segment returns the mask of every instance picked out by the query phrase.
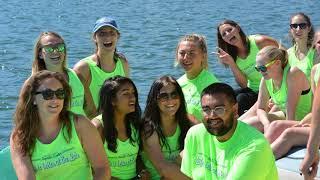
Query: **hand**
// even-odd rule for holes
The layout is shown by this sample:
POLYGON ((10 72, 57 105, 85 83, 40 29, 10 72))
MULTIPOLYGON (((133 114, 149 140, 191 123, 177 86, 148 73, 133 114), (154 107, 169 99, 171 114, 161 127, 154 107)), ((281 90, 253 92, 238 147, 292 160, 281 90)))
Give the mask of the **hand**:
POLYGON ((142 169, 138 175, 138 179, 141 180, 147 180, 151 179, 151 175, 150 175, 149 171, 148 171, 144 169, 143 170, 142 169))
POLYGON ((235 63, 233 58, 226 52, 222 49, 218 47, 217 48, 217 52, 212 52, 215 53, 218 57, 219 59, 222 64, 229 66, 233 63, 235 63))
POLYGON ((303 175, 305 180, 314 179, 314 178, 317 174, 318 167, 319 161, 319 155, 318 148, 314 148, 314 150, 311 150, 311 153, 308 149, 305 156, 300 166, 300 170, 303 175))

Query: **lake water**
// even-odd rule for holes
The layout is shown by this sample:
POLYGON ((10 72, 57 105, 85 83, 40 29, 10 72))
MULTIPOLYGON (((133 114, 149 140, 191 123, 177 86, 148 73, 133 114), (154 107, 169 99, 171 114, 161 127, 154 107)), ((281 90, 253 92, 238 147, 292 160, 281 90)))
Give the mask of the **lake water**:
MULTIPOLYGON (((292 14, 300 11, 308 14, 316 27, 320 26, 320 0, 283 1, 275 0, 259 0, 251 1, 231 0, 227 1, 207 0, 194 1, 188 0, 129 0, 125 1, 111 0, 81 0, 69 1, 65 0, 37 1, 11 0, 6 2, 1 0, 0 13, 0 144, 0 149, 8 145, 8 138, 12 128, 12 115, 14 111, 22 83, 30 74, 33 55, 34 42, 41 31, 56 31, 64 37, 68 48, 68 63, 70 68, 79 60, 93 53, 94 45, 91 40, 91 31, 97 18, 106 15, 114 17, 120 27, 121 37, 117 48, 127 56, 131 69, 131 76, 139 90, 140 103, 143 109, 152 80, 162 75, 171 74, 177 78, 182 75, 181 68, 174 68, 175 48, 179 38, 188 33, 198 33, 206 36, 209 52, 214 51, 216 44, 216 25, 225 18, 233 19, 238 22, 247 34, 265 34, 280 40, 288 47, 290 46, 288 35, 289 26, 289 19, 292 14)), ((209 55, 209 68, 220 80, 228 83, 235 87, 237 86, 230 71, 217 62, 217 58, 213 55, 209 55)))

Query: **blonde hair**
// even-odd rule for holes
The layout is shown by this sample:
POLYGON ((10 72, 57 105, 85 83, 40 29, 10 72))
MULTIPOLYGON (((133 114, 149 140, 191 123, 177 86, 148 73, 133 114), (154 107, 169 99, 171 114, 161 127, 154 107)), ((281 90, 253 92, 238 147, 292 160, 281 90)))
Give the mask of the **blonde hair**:
POLYGON ((282 68, 284 69, 288 63, 288 55, 286 50, 280 45, 278 46, 280 47, 272 46, 267 46, 263 48, 259 51, 257 55, 259 56, 263 56, 271 60, 279 59, 280 60, 282 64, 282 68))
POLYGON ((181 42, 186 41, 191 41, 197 44, 198 48, 202 51, 204 58, 202 63, 202 67, 205 69, 208 69, 208 57, 207 46, 205 38, 205 36, 197 34, 189 34, 184 36, 179 40, 179 41, 176 48, 176 57, 175 66, 179 64, 177 59, 178 55, 179 45, 180 47, 181 42))

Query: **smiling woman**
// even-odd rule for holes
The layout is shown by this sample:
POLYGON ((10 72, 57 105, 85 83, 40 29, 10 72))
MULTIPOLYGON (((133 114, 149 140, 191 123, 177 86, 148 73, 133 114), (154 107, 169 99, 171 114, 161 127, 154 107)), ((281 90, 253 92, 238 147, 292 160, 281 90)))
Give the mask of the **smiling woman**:
POLYGON ((116 22, 113 18, 107 17, 102 17, 96 21, 95 25, 93 29, 93 40, 96 46, 96 52, 92 55, 78 62, 74 67, 74 69, 82 82, 84 87, 85 93, 85 110, 86 114, 90 119, 98 115, 97 113, 97 109, 99 101, 99 91, 104 81, 109 78, 117 75, 129 77, 129 66, 125 56, 121 54, 116 51, 117 42, 120 37, 120 32, 116 22))
POLYGON ((75 72, 71 69, 67 67, 67 60, 66 55, 67 57, 67 52, 66 45, 62 37, 58 34, 54 32, 42 32, 39 36, 34 49, 34 57, 32 69, 32 75, 42 70, 47 70, 55 72, 59 72, 63 74, 65 78, 68 82, 71 87, 72 91, 72 96, 70 110, 71 111, 77 114, 85 115, 83 108, 84 98, 84 89, 82 84, 75 72))

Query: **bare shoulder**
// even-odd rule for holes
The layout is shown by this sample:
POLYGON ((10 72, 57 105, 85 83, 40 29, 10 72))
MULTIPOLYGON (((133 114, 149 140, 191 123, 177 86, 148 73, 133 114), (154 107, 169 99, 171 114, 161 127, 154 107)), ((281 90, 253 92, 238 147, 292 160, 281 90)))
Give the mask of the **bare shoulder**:
POLYGON ((274 46, 278 47, 279 46, 277 41, 274 39, 268 36, 264 35, 256 35, 255 38, 256 43, 260 50, 261 49, 264 47, 269 46, 274 46))
POLYGON ((307 78, 306 77, 305 75, 299 68, 295 67, 291 67, 288 73, 288 80, 289 82, 287 83, 294 82, 296 85, 297 81, 300 81, 307 78))
POLYGON ((127 78, 128 77, 129 77, 130 72, 129 71, 129 64, 127 59, 124 54, 120 53, 118 53, 118 56, 124 68, 124 70, 127 78))
POLYGON ((93 125, 87 117, 80 115, 74 115, 74 120, 75 126, 77 130, 77 132, 84 132, 90 130, 90 129, 95 127, 93 125))

